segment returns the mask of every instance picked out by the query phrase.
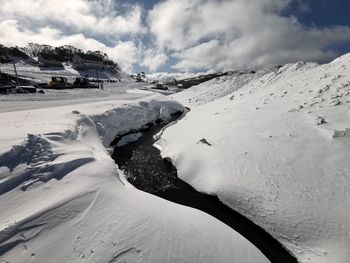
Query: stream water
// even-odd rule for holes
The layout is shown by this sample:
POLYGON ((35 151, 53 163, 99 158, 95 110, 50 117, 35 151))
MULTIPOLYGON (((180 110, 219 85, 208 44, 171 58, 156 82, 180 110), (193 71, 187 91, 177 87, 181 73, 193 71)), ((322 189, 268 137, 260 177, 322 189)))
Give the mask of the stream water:
MULTIPOLYGON (((149 125, 142 130, 143 135, 136 141, 120 147, 115 147, 112 157, 118 165, 125 173, 128 181, 138 189, 179 204, 195 208, 211 215, 232 228, 242 235, 252 243, 273 263, 297 263, 297 261, 282 245, 263 229, 248 219, 221 202, 218 197, 198 192, 192 187, 177 177, 177 169, 168 161, 162 158, 158 149, 153 147, 154 141, 153 136, 169 123, 177 120, 182 114, 178 113, 173 115, 171 120, 167 122, 159 122, 155 125, 149 125)), ((113 143, 116 144, 122 138, 120 137, 113 143)), ((130 133, 135 133, 140 131, 133 131, 130 133)))

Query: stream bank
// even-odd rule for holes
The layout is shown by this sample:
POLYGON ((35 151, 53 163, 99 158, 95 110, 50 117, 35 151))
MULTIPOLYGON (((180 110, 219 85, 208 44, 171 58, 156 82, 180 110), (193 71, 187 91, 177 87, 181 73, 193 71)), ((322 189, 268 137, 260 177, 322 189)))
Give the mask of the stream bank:
MULTIPOLYGON (((118 165, 120 169, 124 171, 127 180, 138 189, 144 191, 173 202, 200 210, 216 218, 238 232, 253 244, 273 263, 297 263, 297 261, 282 245, 263 229, 248 219, 221 202, 218 197, 198 192, 188 184, 178 178, 176 168, 167 160, 162 158, 158 149, 153 146, 154 142, 154 136, 166 126, 180 118, 182 114, 176 112, 168 122, 163 122, 159 121, 157 125, 148 125, 142 129, 142 135, 138 140, 119 147, 115 147, 112 157, 118 165)), ((122 135, 115 140, 114 146, 122 139, 122 135)), ((140 132, 140 130, 130 132, 124 136, 140 132)))

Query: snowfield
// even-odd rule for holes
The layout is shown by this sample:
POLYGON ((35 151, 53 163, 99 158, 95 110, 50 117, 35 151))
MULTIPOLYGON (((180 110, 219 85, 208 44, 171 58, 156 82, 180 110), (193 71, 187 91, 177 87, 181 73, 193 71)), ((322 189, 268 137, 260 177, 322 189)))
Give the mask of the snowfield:
POLYGON ((0 262, 153 262, 225 262, 262 263, 269 262, 263 254, 242 236, 224 224, 203 212, 166 201, 136 189, 126 182, 123 175, 110 156, 108 148, 115 136, 140 127, 159 118, 168 119, 171 113, 185 110, 182 105, 166 96, 135 88, 134 84, 126 83, 125 92, 120 94, 117 90, 113 96, 100 96, 95 98, 92 92, 83 99, 78 99, 73 95, 75 91, 67 92, 65 97, 58 100, 51 100, 58 93, 46 94, 35 102, 30 95, 24 95, 17 98, 2 96, 0 122, 0 262))
POLYGON ((227 76, 212 80, 172 96, 191 110, 184 119, 166 129, 157 145, 162 151, 162 156, 170 158, 178 170, 179 177, 200 191, 208 193, 215 193, 226 204, 252 220, 270 233, 295 255, 301 263, 348 263, 350 256, 350 162, 350 53, 328 64, 322 65, 301 62, 269 69, 252 74, 227 76))
MULTIPOLYGON (((218 220, 200 211, 172 203, 138 190, 129 184, 110 156, 109 147, 115 136, 143 126, 158 119, 168 119, 171 113, 185 110, 184 106, 192 108, 186 116, 157 135, 160 139, 155 144, 164 158, 168 157, 177 168, 179 177, 200 191, 217 195, 221 201, 262 227, 283 244, 302 263, 347 263, 350 256, 349 246, 350 242, 350 53, 328 64, 322 65, 301 62, 280 67, 272 67, 253 73, 238 73, 212 80, 171 96, 158 94, 128 80, 108 85, 102 90, 49 91, 45 94, 0 96, 0 262, 210 262, 264 263, 269 261, 257 248, 236 232, 218 220)), ((27 78, 46 80, 45 73, 23 68, 28 71, 27 78)), ((119 143, 136 140, 141 134, 133 134, 119 143)))

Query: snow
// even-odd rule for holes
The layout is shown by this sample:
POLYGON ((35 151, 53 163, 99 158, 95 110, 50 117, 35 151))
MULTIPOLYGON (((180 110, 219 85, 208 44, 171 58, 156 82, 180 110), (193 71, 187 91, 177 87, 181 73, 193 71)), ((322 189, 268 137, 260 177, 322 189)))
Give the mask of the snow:
MULTIPOLYGON (((64 64, 62 68, 43 68, 20 61, 16 63, 17 74, 18 72, 18 77, 30 80, 37 82, 41 82, 46 83, 50 81, 52 76, 59 76, 66 77, 69 82, 73 82, 76 77, 84 77, 87 75, 93 78, 97 78, 97 73, 99 78, 100 79, 108 79, 130 81, 131 79, 125 72, 119 71, 114 73, 106 70, 102 71, 90 70, 85 70, 79 71, 75 70, 72 66, 68 64, 64 64)), ((9 63, 10 64, 1 64, 0 71, 8 74, 15 75, 14 68, 13 64, 9 63)))
POLYGON ((350 53, 328 64, 322 65, 300 62, 245 75, 221 77, 171 96, 192 109, 182 120, 163 131, 162 137, 157 143, 157 147, 162 150, 162 156, 170 158, 178 170, 179 177, 202 192, 215 193, 226 204, 255 222, 275 237, 303 263, 347 263, 350 256, 349 246, 350 242, 350 177, 349 157, 350 153, 350 53), (201 143, 202 138, 212 145, 201 143))
MULTIPOLYGON (((350 230, 349 167, 350 141, 350 53, 324 65, 300 62, 279 67, 270 67, 254 73, 236 73, 211 80, 174 95, 166 96, 144 88, 144 84, 132 82, 127 79, 121 82, 106 84, 104 90, 47 91, 43 94, 5 95, 0 97, 0 262, 226 262, 257 263, 269 261, 253 245, 236 232, 214 218, 197 210, 175 204, 140 191, 129 185, 108 152, 111 143, 118 134, 125 134, 159 118, 168 119, 170 114, 187 106, 192 108, 183 119, 162 129, 155 137, 160 138, 155 145, 164 157, 170 159, 177 168, 180 177, 199 191, 215 194, 226 204, 258 224, 277 239, 303 263, 347 263, 349 258, 350 230)), ((61 71, 40 71, 27 65, 18 65, 19 74, 30 79, 47 81, 53 73, 73 78, 78 73, 67 66, 61 71)), ((134 140, 141 134, 134 134, 124 138, 123 144, 134 140)), ((10 65, 0 69, 12 74, 10 65)))
POLYGON ((122 85, 107 87, 106 95, 102 92, 97 96, 90 89, 82 99, 76 90, 66 91, 61 97, 59 91, 45 94, 36 101, 30 94, 17 97, 1 96, 0 128, 0 262, 205 262, 231 262, 236 259, 243 263, 262 263, 269 262, 262 253, 238 233, 214 218, 200 211, 172 203, 138 190, 125 183, 124 176, 111 158, 107 150, 115 136, 140 127, 159 118, 166 119, 174 112, 185 109, 179 103, 164 95, 139 90, 135 83, 125 83, 121 92, 122 85))
POLYGON ((278 67, 268 67, 268 68, 261 70, 256 73, 244 72, 240 72, 232 73, 231 75, 219 77, 190 88, 176 95, 176 98, 181 101, 188 106, 204 104, 230 94, 234 91, 239 89, 246 84, 255 79, 257 79, 267 74, 269 75, 272 74, 278 70, 278 67))
POLYGON ((207 73, 206 72, 192 73, 177 73, 161 72, 157 72, 155 73, 151 73, 146 75, 146 79, 144 79, 148 82, 157 81, 159 81, 159 83, 166 83, 174 81, 174 79, 179 80, 183 79, 197 77, 207 73))

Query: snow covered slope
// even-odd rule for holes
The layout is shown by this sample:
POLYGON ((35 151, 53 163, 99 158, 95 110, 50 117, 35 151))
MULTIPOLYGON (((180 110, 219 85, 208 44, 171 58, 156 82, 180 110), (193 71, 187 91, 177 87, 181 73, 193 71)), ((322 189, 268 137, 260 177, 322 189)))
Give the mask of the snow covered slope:
POLYGON ((264 74, 224 77, 210 81, 173 96, 175 98, 192 109, 184 119, 165 130, 161 140, 157 144, 162 149, 162 157, 170 157, 177 168, 180 177, 200 191, 217 194, 223 202, 251 219, 270 233, 282 243, 303 263, 348 263, 350 256, 350 161, 350 53, 326 65, 319 65, 311 63, 300 63, 286 65, 278 69, 267 70, 264 74), (204 143, 203 137, 210 145, 204 143))
POLYGON ((184 109, 180 104, 162 95, 149 96, 149 92, 137 100, 106 99, 75 105, 73 100, 69 105, 39 109, 5 112, 0 114, 0 262, 110 262, 224 262, 265 263, 269 262, 258 249, 233 230, 214 218, 197 210, 174 204, 135 189, 125 182, 122 171, 118 169, 107 150, 115 135, 134 129, 161 118, 166 119, 170 113, 184 109))
POLYGON ((225 96, 232 93, 234 91, 239 89, 246 84, 265 75, 265 74, 277 72, 279 67, 269 67, 261 70, 255 73, 249 71, 233 72, 229 75, 227 75, 213 79, 192 87, 180 93, 175 96, 177 100, 181 101, 188 106, 195 105, 201 105, 225 96))
MULTIPOLYGON (((74 81, 76 77, 84 77, 87 75, 91 77, 96 78, 97 77, 96 70, 90 70, 78 71, 73 68, 69 65, 66 65, 62 68, 41 68, 37 66, 26 63, 20 60, 16 65, 17 71, 19 77, 25 79, 40 83, 41 82, 46 83, 50 81, 52 76, 62 76, 67 78, 70 82, 74 81)), ((116 79, 131 80, 127 73, 120 71, 116 72, 112 72, 109 70, 105 70, 103 71, 98 71, 98 77, 101 79, 116 79)), ((8 74, 15 75, 14 68, 12 64, 2 64, 0 67, 0 71, 8 74)))

